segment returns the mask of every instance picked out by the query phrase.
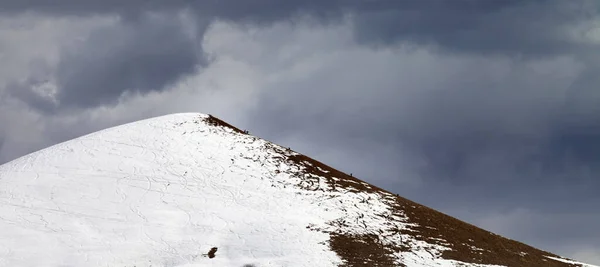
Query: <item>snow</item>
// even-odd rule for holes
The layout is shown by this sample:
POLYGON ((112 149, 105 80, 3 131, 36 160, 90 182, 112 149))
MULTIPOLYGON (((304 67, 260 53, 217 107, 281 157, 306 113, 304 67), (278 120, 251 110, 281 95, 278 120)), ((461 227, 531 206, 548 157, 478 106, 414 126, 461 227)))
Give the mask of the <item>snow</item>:
POLYGON ((148 119, 104 130, 44 149, 0 166, 0 266, 257 266, 338 266, 343 261, 329 246, 329 231, 360 234, 373 233, 386 237, 384 242, 410 244, 412 251, 396 253, 396 259, 408 266, 493 266, 462 263, 439 258, 439 253, 448 248, 416 240, 407 235, 393 235, 391 230, 407 228, 406 218, 391 213, 386 196, 364 192, 353 193, 342 190, 331 191, 328 184, 318 177, 300 177, 302 167, 281 159, 294 153, 284 148, 252 136, 237 133, 227 128, 210 126, 203 122, 207 115, 192 113, 183 113, 148 119), (392 224, 384 222, 378 214, 396 217, 392 224), (218 248, 214 258, 209 258, 207 254, 214 247, 218 248))

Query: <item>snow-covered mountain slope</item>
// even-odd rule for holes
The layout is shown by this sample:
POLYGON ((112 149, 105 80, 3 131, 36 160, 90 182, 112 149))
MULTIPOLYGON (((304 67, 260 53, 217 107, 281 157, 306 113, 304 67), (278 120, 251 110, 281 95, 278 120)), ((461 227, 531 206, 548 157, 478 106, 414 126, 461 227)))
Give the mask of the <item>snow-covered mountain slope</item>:
POLYGON ((247 134, 211 116, 200 114, 176 114, 136 122, 104 130, 44 149, 0 166, 0 266, 248 266, 517 266, 579 266, 557 256, 493 234, 363 182, 291 150, 247 134))

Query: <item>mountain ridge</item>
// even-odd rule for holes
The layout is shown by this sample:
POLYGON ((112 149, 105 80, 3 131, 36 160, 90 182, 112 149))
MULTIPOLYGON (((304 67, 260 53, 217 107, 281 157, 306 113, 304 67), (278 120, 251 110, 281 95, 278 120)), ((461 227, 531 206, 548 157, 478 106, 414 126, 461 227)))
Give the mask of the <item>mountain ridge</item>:
MULTIPOLYGON (((493 264, 509 266, 582 266, 578 264, 569 264, 565 265, 565 262, 556 263, 547 261, 547 257, 561 258, 558 255, 537 249, 521 242, 506 238, 488 231, 464 221, 459 220, 453 217, 395 194, 402 203, 399 208, 403 210, 410 209, 408 217, 413 219, 408 222, 414 221, 417 226, 413 229, 421 233, 428 233, 424 236, 423 241, 430 241, 437 242, 435 235, 435 231, 431 231, 432 226, 427 224, 441 221, 439 219, 448 220, 450 225, 456 224, 462 227, 460 235, 454 236, 454 241, 458 237, 464 238, 473 235, 473 230, 476 231, 479 237, 484 240, 486 239, 485 235, 489 234, 497 238, 499 242, 491 246, 497 255, 482 254, 470 249, 466 242, 460 243, 456 242, 452 245, 463 248, 459 250, 453 250, 445 251, 441 254, 449 259, 472 263, 493 264), (509 252, 507 246, 515 248, 515 252, 518 251, 528 253, 520 258, 513 259, 514 254, 509 252), (425 213, 429 215, 425 217, 418 216, 419 213, 425 213), (524 251, 536 251, 532 254, 524 251), (436 218, 431 220, 430 216, 436 218), (505 246, 503 242, 509 243, 505 246)), ((362 182, 357 178, 337 170, 323 163, 300 154, 291 158, 299 164, 303 161, 308 161, 312 163, 311 165, 327 170, 345 179, 362 182)), ((237 128, 209 114, 209 119, 213 125, 230 128, 241 133, 244 133, 237 128)), ((363 187, 358 190, 371 190, 385 192, 393 195, 393 193, 385 189, 372 185, 368 185, 371 187, 363 187)), ((316 172, 316 168, 308 168, 308 172, 316 172)), ((483 244, 475 241, 477 245, 483 244)), ((468 237, 467 240, 474 240, 468 237)), ((345 253, 341 251, 339 253, 345 253)))
MULTIPOLYGON (((290 149, 253 136, 213 116, 196 113, 179 113, 140 121, 114 127, 47 148, 0 166, 0 183, 5 189, 1 191, 0 212, 15 209, 20 216, 2 217, 0 225, 14 230, 23 237, 32 232, 49 231, 58 234, 47 239, 60 245, 58 239, 65 238, 58 222, 78 221, 77 230, 62 230, 74 235, 72 241, 83 246, 97 246, 101 258, 84 250, 59 247, 57 251, 76 254, 74 263, 93 258, 99 266, 105 255, 115 255, 116 262, 143 264, 139 259, 129 259, 113 251, 112 247, 125 247, 134 240, 147 242, 137 247, 144 250, 176 255, 158 266, 231 266, 226 264, 254 264, 258 266, 309 266, 318 263, 327 263, 320 266, 585 266, 580 264, 497 235, 367 183, 290 149), (243 213, 242 207, 252 209, 266 217, 272 232, 260 232, 259 238, 277 232, 285 236, 292 232, 303 238, 297 243, 275 238, 287 250, 252 242, 249 238, 258 229, 251 229, 246 236, 231 232, 230 224, 256 226, 262 223, 259 219, 240 218, 218 209, 198 215, 198 208, 209 210, 213 207, 182 202, 181 198, 211 205, 228 202, 224 207, 243 213), (156 209, 188 219, 164 224, 166 230, 183 232, 194 237, 185 244, 180 244, 183 235, 165 233, 153 226, 149 216, 165 222, 164 216, 155 213, 156 209), (80 203, 103 211, 93 215, 82 210, 77 214, 65 207, 75 204, 66 185, 72 185, 81 190, 80 203), (200 241, 194 238, 213 238, 208 228, 227 238, 235 237, 249 244, 250 249, 225 241, 200 241), (109 215, 144 228, 145 237, 120 224, 106 223, 104 217, 109 215), (267 193, 280 196, 278 200, 296 208, 304 217, 271 203, 269 199, 257 199, 267 193), (48 176, 55 184, 40 187, 35 191, 48 198, 26 198, 29 189, 48 176), (95 176, 98 189, 81 186, 79 180, 95 176), (103 246, 87 240, 91 232, 106 242, 103 246), (113 205, 119 212, 108 210, 97 204, 113 205), (202 253, 196 252, 186 246, 206 247, 202 253), (120 235, 123 240, 118 242, 103 237, 120 235), (258 255, 265 247, 269 247, 268 257, 258 255), (291 223, 278 221, 278 216, 287 216, 291 223), (223 227, 206 221, 223 220, 223 227), (102 195, 117 197, 122 201, 116 204, 110 198, 102 195), (77 160, 76 168, 63 161, 77 160), (213 195, 204 185, 220 191, 213 195), (15 227, 11 222, 25 224, 29 227, 15 227), (99 218, 90 217, 88 222, 79 218, 85 215, 99 218), (116 230, 97 226, 105 223, 116 230), (21 175, 21 183, 10 175, 21 175), (63 216, 49 216, 69 210, 63 216), (271 208, 282 214, 269 214, 271 208), (232 216, 228 222, 219 216, 232 216), (264 210, 260 205, 275 206, 264 210), (281 230, 274 222, 285 225, 281 230), (216 202, 205 196, 199 193, 210 195, 216 202), (17 189, 9 190, 9 185, 14 185, 17 189), (202 256, 212 251, 212 257, 202 256), (241 199, 252 203, 237 202, 241 199), (52 202, 52 209, 45 207, 52 202), (184 208, 185 204, 196 209, 184 208), (127 209, 117 204, 128 205, 127 209), (237 187, 230 184, 242 183, 237 187)), ((2 231, 0 237, 12 242, 3 249, 16 253, 8 246, 21 244, 18 239, 2 231)), ((39 251, 49 246, 35 246, 39 251)))

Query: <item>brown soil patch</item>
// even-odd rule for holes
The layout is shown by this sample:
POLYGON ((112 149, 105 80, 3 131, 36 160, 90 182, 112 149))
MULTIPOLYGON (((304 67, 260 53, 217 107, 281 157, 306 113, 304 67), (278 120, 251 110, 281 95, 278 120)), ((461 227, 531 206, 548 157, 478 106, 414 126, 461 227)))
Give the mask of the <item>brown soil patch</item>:
POLYGON ((334 251, 345 261, 340 267, 368 266, 381 267, 396 266, 395 262, 395 258, 391 256, 394 252, 396 248, 385 245, 380 242, 378 236, 372 234, 366 235, 355 235, 331 233, 330 236, 330 245, 334 251))
POLYGON ((214 126, 218 126, 227 128, 231 129, 236 132, 242 134, 247 134, 247 132, 243 131, 236 127, 222 120, 211 115, 208 115, 208 118, 205 118, 204 121, 209 125, 214 126))

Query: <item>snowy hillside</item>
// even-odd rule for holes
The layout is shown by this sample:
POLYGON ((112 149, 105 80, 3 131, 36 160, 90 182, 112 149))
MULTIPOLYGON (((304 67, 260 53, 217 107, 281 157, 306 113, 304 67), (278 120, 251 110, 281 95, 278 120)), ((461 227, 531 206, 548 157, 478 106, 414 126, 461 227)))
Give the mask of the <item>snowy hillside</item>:
POLYGON ((0 166, 0 266, 246 266, 568 266, 578 266, 556 256, 495 235, 442 214, 365 183, 288 149, 244 133, 211 116, 199 114, 176 114, 136 122, 98 132, 50 147, 0 166))

